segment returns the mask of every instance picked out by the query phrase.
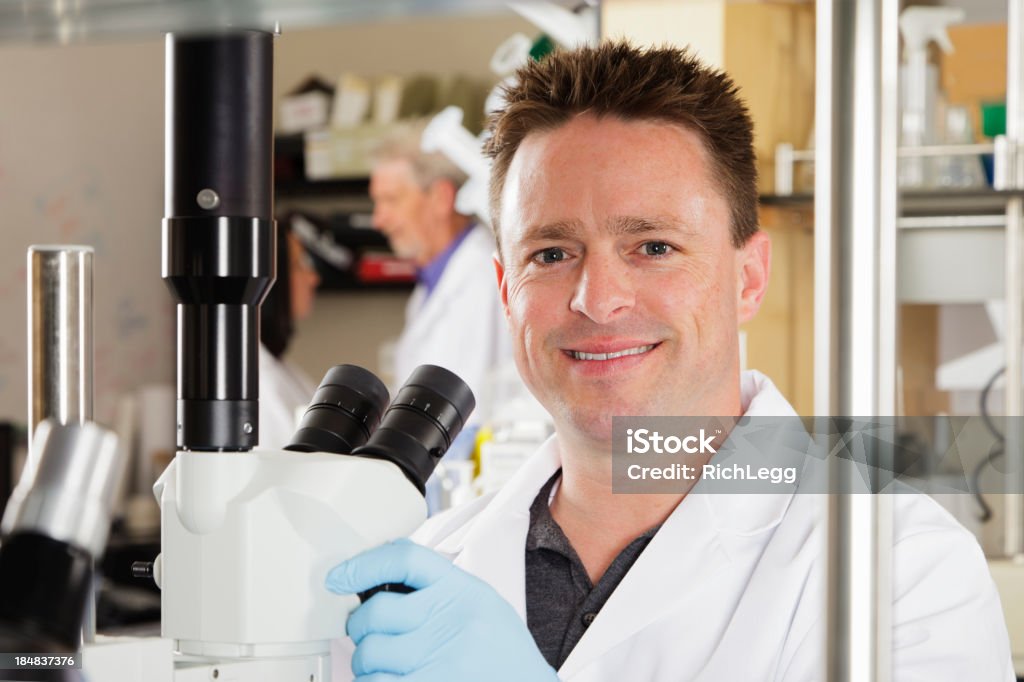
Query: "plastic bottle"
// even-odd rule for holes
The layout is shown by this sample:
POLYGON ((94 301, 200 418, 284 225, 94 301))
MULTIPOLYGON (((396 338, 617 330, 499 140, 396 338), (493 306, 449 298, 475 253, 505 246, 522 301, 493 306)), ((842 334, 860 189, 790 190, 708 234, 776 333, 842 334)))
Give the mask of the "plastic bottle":
MULTIPOLYGON (((937 67, 928 61, 928 46, 933 41, 946 53, 952 53, 953 47, 946 30, 949 25, 962 21, 965 15, 964 10, 957 8, 914 6, 903 11, 898 21, 904 42, 903 62, 900 71, 901 95, 901 147, 914 147, 939 143, 937 122, 941 99, 939 91, 937 67)), ((904 157, 899 162, 899 186, 911 188, 930 188, 935 186, 935 163, 931 157, 904 157)))
MULTIPOLYGON (((951 155, 936 158, 935 171, 936 186, 940 188, 968 189, 986 188, 987 182, 981 160, 978 155, 951 155)), ((974 134, 967 108, 963 106, 949 106, 945 108, 944 127, 942 138, 944 144, 961 145, 975 143, 974 134)))

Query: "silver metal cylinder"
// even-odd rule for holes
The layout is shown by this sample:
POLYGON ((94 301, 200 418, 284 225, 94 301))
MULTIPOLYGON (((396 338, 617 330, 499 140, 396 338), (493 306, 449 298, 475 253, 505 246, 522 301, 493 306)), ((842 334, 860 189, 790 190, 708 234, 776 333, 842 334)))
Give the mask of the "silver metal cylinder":
MULTIPOLYGON (((39 423, 48 418, 59 424, 80 424, 93 418, 93 251, 90 246, 70 245, 35 245, 29 247, 27 256, 28 288, 28 406, 29 428, 27 470, 37 465, 36 431, 39 423)), ((95 631, 95 600, 89 596, 82 632, 82 642, 93 642, 95 631)))
POLYGON ((115 488, 122 473, 124 462, 117 445, 118 439, 114 433, 91 422, 80 424, 59 424, 52 420, 43 420, 36 431, 37 456, 31 464, 27 464, 6 508, 0 530, 5 536, 15 532, 32 531, 86 550, 96 559, 102 554, 110 527, 115 488))
MULTIPOLYGON (((896 291, 895 286, 896 241, 897 57, 897 0, 818 0, 817 7, 818 28, 817 149, 815 208, 816 273, 815 408, 820 415, 874 416, 895 414, 896 291)), ((883 682, 891 678, 891 500, 883 496, 835 493, 829 496, 827 611, 827 679, 833 682, 883 682)))
MULTIPOLYGON (((93 418, 93 251, 92 247, 75 245, 45 246, 29 246, 27 260, 28 272, 29 426, 31 434, 42 420, 50 418, 61 424, 80 423, 93 418)), ((30 443, 29 459, 34 459, 34 449, 30 443)))

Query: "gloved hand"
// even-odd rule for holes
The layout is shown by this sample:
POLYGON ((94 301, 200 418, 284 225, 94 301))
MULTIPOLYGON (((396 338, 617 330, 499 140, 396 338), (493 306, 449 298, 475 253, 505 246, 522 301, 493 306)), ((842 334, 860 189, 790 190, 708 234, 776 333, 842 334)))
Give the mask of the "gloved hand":
POLYGON ((436 552, 404 539, 366 551, 330 570, 326 580, 327 589, 338 594, 355 594, 386 583, 402 583, 416 590, 408 594, 379 592, 350 614, 346 631, 356 645, 351 665, 358 682, 382 682, 400 679, 410 682, 559 682, 556 673, 545 661, 526 626, 510 604, 489 585, 457 567, 436 552))

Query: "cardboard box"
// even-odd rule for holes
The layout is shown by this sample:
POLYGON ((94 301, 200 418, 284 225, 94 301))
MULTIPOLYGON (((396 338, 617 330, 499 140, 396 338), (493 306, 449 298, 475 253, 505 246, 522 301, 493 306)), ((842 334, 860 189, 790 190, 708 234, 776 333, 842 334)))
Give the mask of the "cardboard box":
POLYGON ((955 51, 942 57, 940 68, 941 85, 948 103, 966 106, 971 116, 973 129, 979 140, 981 135, 980 108, 983 103, 1005 101, 1007 72, 1007 28, 1004 23, 950 26, 948 32, 955 51))
POLYGON ((740 87, 754 122, 755 148, 758 160, 759 189, 762 194, 774 194, 774 176, 775 148, 780 142, 792 143, 795 149, 808 149, 813 130, 815 101, 815 19, 814 6, 809 4, 726 3, 725 13, 724 68, 740 87))
POLYGON ((305 133, 305 173, 308 180, 365 178, 369 176, 371 167, 371 154, 374 148, 391 130, 391 126, 365 124, 348 128, 335 128, 312 131, 305 133))

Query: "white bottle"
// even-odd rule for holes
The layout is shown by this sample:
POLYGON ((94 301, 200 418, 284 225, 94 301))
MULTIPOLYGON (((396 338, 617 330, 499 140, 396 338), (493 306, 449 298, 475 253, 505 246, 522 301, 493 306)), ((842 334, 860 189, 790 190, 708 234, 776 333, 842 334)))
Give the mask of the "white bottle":
MULTIPOLYGON (((928 61, 928 44, 933 41, 947 54, 954 50, 946 30, 949 25, 964 20, 964 10, 957 8, 915 6, 904 10, 900 16, 899 24, 904 43, 903 61, 900 72, 901 147, 916 147, 940 143, 937 132, 938 110, 941 106, 937 67, 928 61)), ((899 163, 899 186, 905 188, 931 188, 936 186, 934 159, 925 157, 903 157, 899 163)))

